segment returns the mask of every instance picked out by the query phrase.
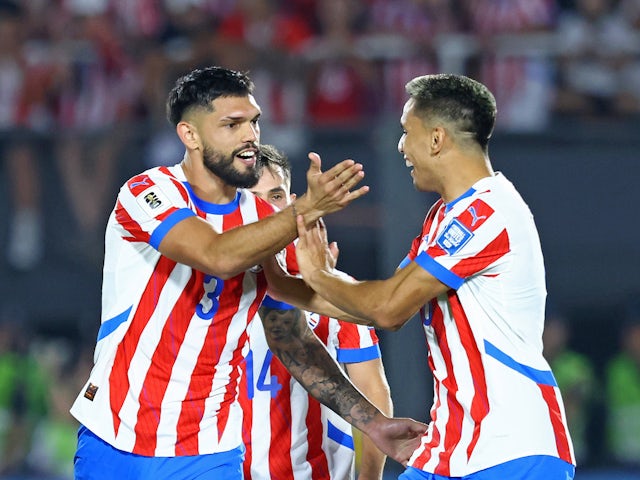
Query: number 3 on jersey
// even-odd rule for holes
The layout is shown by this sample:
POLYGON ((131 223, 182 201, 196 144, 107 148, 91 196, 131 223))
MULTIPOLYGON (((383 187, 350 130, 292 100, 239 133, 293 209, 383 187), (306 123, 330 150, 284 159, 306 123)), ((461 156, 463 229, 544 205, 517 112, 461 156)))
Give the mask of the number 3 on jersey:
POLYGON ((206 275, 204 281, 204 287, 205 293, 202 299, 196 308, 196 312, 199 317, 205 320, 211 320, 219 309, 219 297, 222 291, 224 283, 222 279, 210 275, 206 275))
POLYGON ((271 392, 270 393, 271 398, 275 398, 278 392, 282 387, 276 375, 271 375, 267 383, 266 379, 273 355, 271 351, 267 350, 266 354, 262 362, 257 380, 254 387, 253 368, 254 363, 253 352, 254 351, 250 350, 245 358, 246 363, 247 383, 247 395, 249 399, 253 399, 255 392, 254 388, 258 390, 271 392))

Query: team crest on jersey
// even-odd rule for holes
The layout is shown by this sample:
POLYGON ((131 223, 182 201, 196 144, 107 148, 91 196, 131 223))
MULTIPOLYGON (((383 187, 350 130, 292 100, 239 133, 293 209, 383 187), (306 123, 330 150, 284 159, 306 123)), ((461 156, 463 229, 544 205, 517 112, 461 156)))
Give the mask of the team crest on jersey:
POLYGON ((137 196, 136 199, 139 205, 149 216, 154 217, 168 210, 171 206, 168 198, 157 185, 151 187, 146 189, 137 196))
POLYGON ((457 219, 455 217, 453 220, 440 235, 437 240, 437 244, 442 248, 450 255, 457 253, 473 236, 473 233, 457 219))

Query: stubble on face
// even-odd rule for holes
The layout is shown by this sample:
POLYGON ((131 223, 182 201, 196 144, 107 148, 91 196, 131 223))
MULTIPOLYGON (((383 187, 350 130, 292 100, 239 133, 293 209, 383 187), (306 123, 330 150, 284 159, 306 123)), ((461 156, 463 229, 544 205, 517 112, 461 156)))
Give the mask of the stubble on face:
POLYGON ((256 185, 260 177, 259 167, 257 163, 250 167, 244 172, 237 169, 233 164, 235 156, 242 151, 254 145, 245 145, 233 151, 230 155, 226 156, 209 145, 205 144, 203 148, 203 163, 206 168, 229 185, 238 188, 250 188, 256 185))

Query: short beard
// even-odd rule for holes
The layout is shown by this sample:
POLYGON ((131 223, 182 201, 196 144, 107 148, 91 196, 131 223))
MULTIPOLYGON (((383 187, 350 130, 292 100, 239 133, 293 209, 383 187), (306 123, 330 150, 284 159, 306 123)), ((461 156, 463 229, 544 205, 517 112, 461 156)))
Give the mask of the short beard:
POLYGON ((231 186, 238 188, 250 188, 254 186, 259 182, 260 174, 257 161, 253 168, 244 173, 242 173, 233 166, 233 162, 236 154, 245 149, 245 147, 235 150, 228 158, 223 157, 225 156, 206 144, 203 149, 203 162, 206 168, 226 183, 231 186))

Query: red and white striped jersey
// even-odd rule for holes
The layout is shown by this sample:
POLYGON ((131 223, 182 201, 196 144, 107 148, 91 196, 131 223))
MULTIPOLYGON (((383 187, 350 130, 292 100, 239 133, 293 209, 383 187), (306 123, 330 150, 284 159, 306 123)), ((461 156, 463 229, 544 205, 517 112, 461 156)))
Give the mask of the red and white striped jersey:
MULTIPOLYGON (((244 466, 244 475, 246 480, 265 480, 269 479, 288 480, 328 479, 345 480, 354 477, 354 448, 351 425, 338 415, 309 396, 306 390, 293 378, 282 364, 269 350, 261 321, 257 316, 249 328, 248 350, 240 392, 240 402, 244 412, 243 435, 246 451, 244 466)), ((377 336, 373 328, 352 324, 316 314, 306 314, 309 325, 339 363, 356 363, 379 358, 380 353, 377 336)), ((286 250, 288 270, 293 274, 298 273, 294 247, 292 243, 286 250)))
POLYGON ((130 179, 121 189, 106 229, 102 300, 102 321, 94 357, 94 366, 87 382, 71 409, 71 413, 93 433, 120 450, 142 455, 166 457, 205 454, 231 450, 241 445, 242 412, 237 400, 243 346, 246 342, 246 330, 264 297, 266 286, 264 275, 255 268, 224 281, 162 256, 157 249, 167 232, 182 219, 195 215, 207 220, 219 232, 253 222, 272 213, 274 208, 245 190, 239 190, 233 202, 221 205, 204 202, 193 194, 180 166, 152 168, 130 179))
POLYGON ((431 301, 420 311, 429 347, 428 362, 434 377, 434 400, 429 428, 409 462, 410 466, 443 476, 463 476, 511 460, 532 455, 550 455, 575 464, 560 391, 548 364, 542 354, 542 336, 546 291, 543 258, 537 232, 531 212, 511 183, 500 173, 479 181, 466 193, 450 204, 438 201, 427 214, 421 235, 415 239, 409 254, 401 266, 413 260, 452 289, 431 301))

